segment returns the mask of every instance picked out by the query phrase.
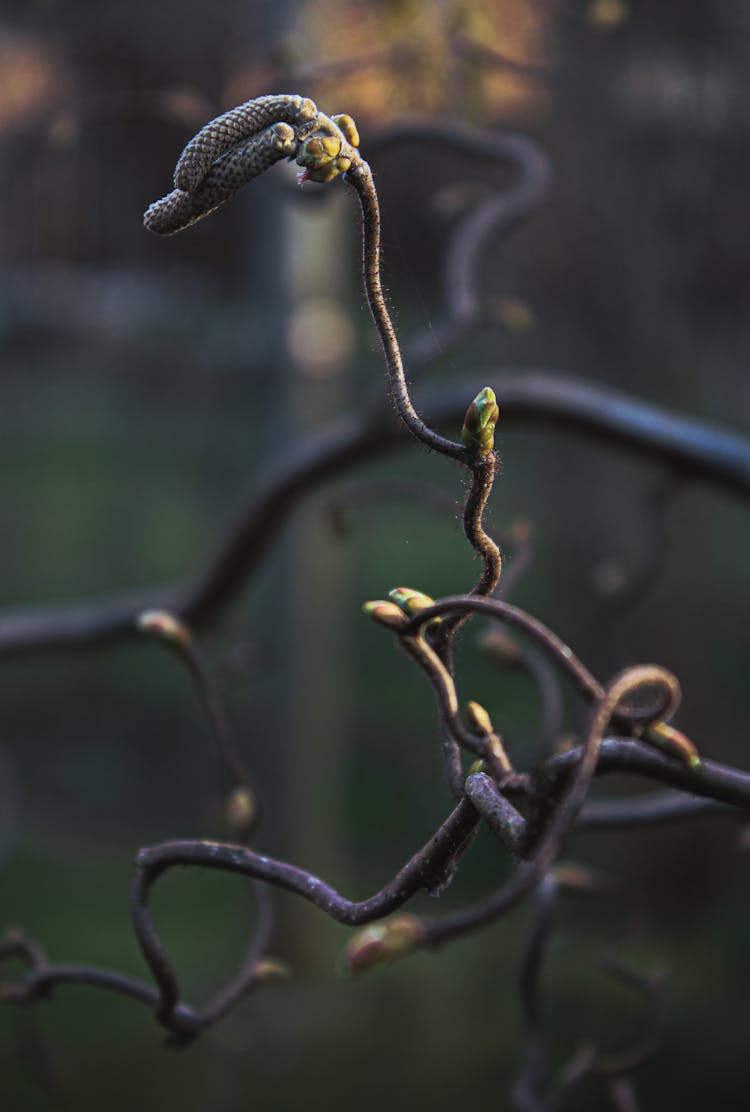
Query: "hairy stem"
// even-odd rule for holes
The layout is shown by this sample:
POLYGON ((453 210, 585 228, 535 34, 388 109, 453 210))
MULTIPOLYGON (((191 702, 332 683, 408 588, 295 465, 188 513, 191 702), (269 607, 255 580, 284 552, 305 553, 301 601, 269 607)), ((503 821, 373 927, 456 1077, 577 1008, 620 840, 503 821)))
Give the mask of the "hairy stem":
POLYGON ((417 413, 410 398, 399 345, 383 292, 380 271, 380 209, 371 170, 366 162, 360 161, 347 173, 347 179, 355 189, 360 202, 363 224, 363 262, 366 297, 382 346, 386 364, 389 389, 400 418, 415 437, 429 447, 456 460, 464 460, 467 454, 461 445, 434 432, 417 413))

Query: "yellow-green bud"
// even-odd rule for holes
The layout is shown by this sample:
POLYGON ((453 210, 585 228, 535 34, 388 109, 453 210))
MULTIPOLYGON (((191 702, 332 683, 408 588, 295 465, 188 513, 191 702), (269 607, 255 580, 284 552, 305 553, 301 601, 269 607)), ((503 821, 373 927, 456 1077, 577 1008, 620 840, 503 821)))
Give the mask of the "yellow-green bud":
POLYGON ((474 454, 482 456, 486 455, 493 450, 495 426, 499 417, 499 409, 494 391, 489 387, 485 387, 476 397, 467 410, 461 433, 462 442, 465 448, 474 454))
POLYGON ((488 735, 493 733, 493 726, 489 715, 485 708, 475 701, 469 701, 466 706, 466 714, 469 726, 472 732, 478 735, 483 736, 488 735))
POLYGON ((287 964, 278 960, 270 958, 264 958, 255 962, 252 968, 256 983, 263 984, 278 980, 287 979, 290 975, 290 969, 287 964))
POLYGON ((252 793, 247 787, 239 786, 232 790, 226 802, 225 813, 227 823, 232 833, 241 834, 245 833, 252 824, 257 812, 257 806, 252 793))
POLYGON ((398 630, 404 627, 408 622, 408 618, 396 604, 387 600, 374 600, 363 603, 363 612, 382 624, 392 629, 398 630))
POLYGON ((301 147, 296 160, 298 164, 304 168, 302 173, 297 176, 297 182, 302 185, 309 180, 325 184, 351 168, 352 160, 348 154, 342 152, 343 142, 340 136, 317 132, 305 140, 301 147))
POLYGON ((338 126, 348 143, 354 147, 359 147, 360 139, 358 131, 355 123, 351 116, 344 114, 332 116, 333 122, 338 126))
POLYGON ((470 731, 477 736, 485 739, 487 763, 491 765, 495 775, 503 776, 508 773, 512 772, 512 767, 502 742, 495 732, 490 716, 484 707, 475 701, 469 701, 466 706, 466 716, 470 731))
POLYGON ((401 915, 382 923, 372 925, 356 933, 350 940, 342 952, 339 963, 340 970, 347 974, 356 974, 371 968, 375 965, 392 961, 413 951, 420 943, 423 931, 420 919, 411 915, 401 915))
POLYGON ((302 145, 296 161, 298 165, 302 166, 311 171, 319 168, 335 159, 341 151, 342 143, 340 139, 335 136, 316 134, 307 139, 302 145))
POLYGON ((389 598, 399 606, 408 617, 414 617, 422 611, 434 605, 435 600, 429 596, 417 590, 405 587, 398 587, 389 591, 389 598))
POLYGON ((307 175, 307 180, 311 180, 323 184, 328 183, 341 174, 346 172, 351 166, 351 159, 345 156, 340 156, 326 163, 315 169, 306 171, 307 175))

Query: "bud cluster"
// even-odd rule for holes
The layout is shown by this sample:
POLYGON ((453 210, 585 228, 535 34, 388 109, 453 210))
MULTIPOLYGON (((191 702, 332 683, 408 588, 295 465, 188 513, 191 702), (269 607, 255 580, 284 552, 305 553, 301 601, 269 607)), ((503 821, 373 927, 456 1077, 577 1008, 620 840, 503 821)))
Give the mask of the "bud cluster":
MULTIPOLYGON (((392 629, 398 630, 408 625, 409 621, 424 610, 432 607, 435 603, 434 599, 420 591, 406 587, 398 587, 389 591, 389 600, 373 600, 363 603, 363 611, 369 616, 392 629)), ((427 624, 427 628, 441 622, 440 616, 430 620, 427 624)))

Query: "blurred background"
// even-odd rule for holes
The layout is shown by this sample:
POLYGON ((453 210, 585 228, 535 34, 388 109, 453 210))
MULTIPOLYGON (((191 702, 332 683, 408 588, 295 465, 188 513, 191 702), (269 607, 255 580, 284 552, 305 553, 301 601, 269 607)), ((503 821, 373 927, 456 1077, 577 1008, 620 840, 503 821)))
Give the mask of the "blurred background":
MULTIPOLYGON (((356 201, 340 184, 295 190, 291 168, 279 166, 187 234, 161 241, 141 229, 143 208, 170 190, 173 165, 187 138, 219 111, 269 91, 299 92, 358 121, 363 147, 398 121, 454 120, 533 136, 551 156, 555 183, 537 213, 488 244, 482 259, 482 321, 423 370, 418 387, 540 368, 579 376, 742 432, 750 424, 750 221, 750 8, 741 1, 617 0, 275 0, 271 2, 4 0, 0 8, 0 592, 8 610, 184 581, 204 566, 245 494, 286 448, 357 404, 384 372, 361 289, 356 201)), ((455 467, 404 442, 403 451, 343 475, 301 503, 237 602, 203 642, 267 810, 258 846, 309 868, 355 899, 380 887, 447 814, 431 695, 421 676, 359 609, 401 583, 438 595, 469 590, 477 571, 458 524, 464 484, 455 467)), ((520 1030, 515 981, 528 908, 476 937, 350 983, 333 972, 348 932, 283 894, 272 952, 292 963, 294 979, 254 997, 184 1053, 168 1053, 143 1007, 90 989, 62 987, 52 1005, 0 1013, 0 1094, 5 1108, 306 1108, 352 1105, 372 1111, 393 1097, 438 1111, 462 1102, 503 1107, 518 1058, 520 1030)), ((194 694, 180 662, 157 645, 130 642, 98 650, 3 659, 0 669, 0 852, 3 924, 21 924, 58 961, 84 961, 143 975, 126 908, 132 857, 140 844, 221 833, 221 778, 194 694)), ((501 428, 502 469, 490 515, 496 531, 531 530, 533 562, 512 597, 563 636, 603 680, 625 664, 655 660, 678 673, 685 693, 680 723, 708 756, 747 767, 750 515, 746 503, 703 484, 676 484, 647 462, 549 428, 501 428)), ((623 888, 616 900, 564 900, 544 981, 550 1062, 558 1065, 587 1037, 615 1050, 642 1030, 642 1003, 598 972, 596 956, 634 917, 644 928, 623 949, 638 968, 669 967, 666 1039, 637 1082, 645 1108, 745 1107, 750 901, 738 823, 706 818, 665 829, 575 838, 569 856, 608 870, 623 888)), ((416 142, 372 155, 383 212, 384 277, 405 344, 429 335, 443 313, 442 266, 452 229, 473 204, 508 184, 507 168, 416 142)), ((157 891, 156 913, 192 1001, 204 999, 238 961, 254 914, 244 886, 231 877, 172 874, 157 891)), ((478 623, 461 637, 461 692, 486 704, 521 765, 538 753, 541 712, 527 676, 497 667, 478 623)), ((463 906, 500 884, 507 864, 485 836, 440 904, 420 896, 416 912, 463 906)), ((565 699, 563 729, 579 729, 582 708, 565 699)), ((573 1107, 603 1108, 602 1092, 591 1085, 573 1107)))

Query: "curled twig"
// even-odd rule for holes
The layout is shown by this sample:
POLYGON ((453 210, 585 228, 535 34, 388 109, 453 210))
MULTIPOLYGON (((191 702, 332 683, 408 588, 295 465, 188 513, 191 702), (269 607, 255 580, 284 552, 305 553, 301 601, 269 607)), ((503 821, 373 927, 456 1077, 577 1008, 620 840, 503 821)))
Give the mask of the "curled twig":
MULTIPOLYGON (((0 616, 0 656, 104 646, 134 635, 134 620, 145 609, 169 609, 197 630, 219 619, 258 566, 292 510, 311 491, 346 470, 403 445, 403 438, 377 417, 364 413, 340 419, 296 442, 256 480, 204 565, 184 583, 151 587, 62 605, 5 611, 0 616)), ((559 430, 579 434, 677 468, 680 474, 715 484, 718 489, 750 501, 750 441, 736 434, 665 410, 610 389, 553 374, 529 370, 517 375, 502 371, 491 375, 502 404, 504 426, 551 424, 559 430)), ((424 410, 430 425, 458 424, 465 410, 467 393, 478 392, 483 382, 474 380, 425 400, 424 410)))
POLYGON ((179 982, 154 924, 149 904, 153 884, 169 869, 178 866, 196 866, 240 874, 294 892, 340 922, 357 925, 381 918, 399 907, 420 888, 433 889, 442 885, 452 857, 462 849, 480 820, 470 803, 465 801, 459 805, 425 845, 384 888, 372 896, 360 901, 350 901, 316 876, 290 864, 257 853, 245 847, 205 841, 168 842, 139 852, 131 889, 131 914, 137 939, 158 989, 156 1019, 171 1030, 175 1025, 180 1002, 179 982))
POLYGON ((473 907, 438 918, 423 919, 422 946, 433 947, 475 931, 481 927, 504 916, 537 886, 563 848, 579 814, 596 768, 605 733, 614 715, 621 707, 624 700, 646 685, 659 691, 659 700, 650 710, 655 716, 668 709, 672 696, 672 677, 666 670, 652 666, 637 666, 624 670, 595 698, 590 725, 584 745, 575 754, 572 773, 565 790, 550 819, 544 826, 526 861, 520 865, 509 882, 483 902, 473 907))

